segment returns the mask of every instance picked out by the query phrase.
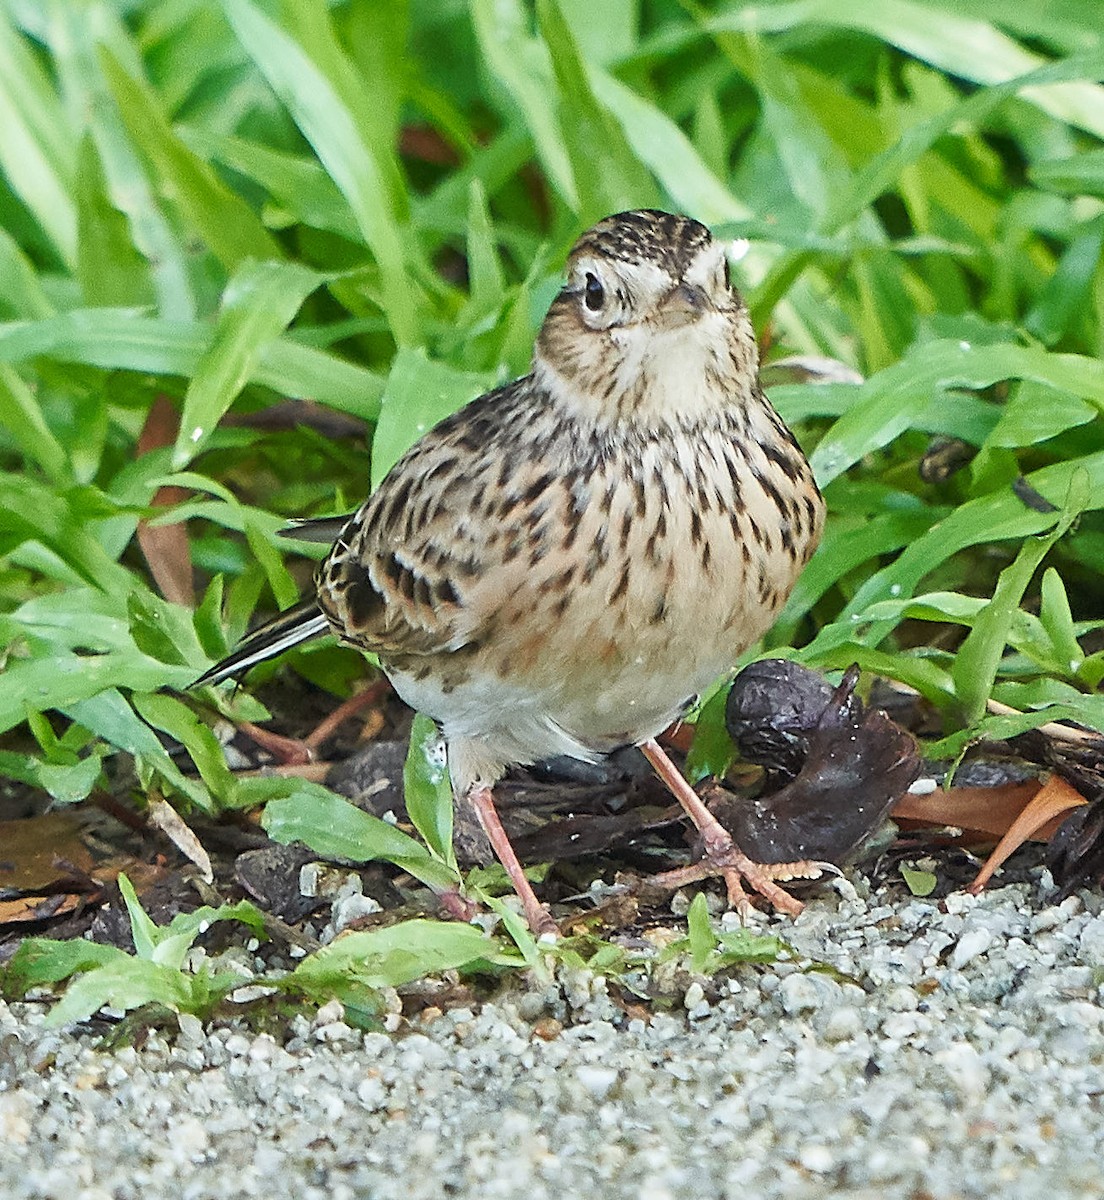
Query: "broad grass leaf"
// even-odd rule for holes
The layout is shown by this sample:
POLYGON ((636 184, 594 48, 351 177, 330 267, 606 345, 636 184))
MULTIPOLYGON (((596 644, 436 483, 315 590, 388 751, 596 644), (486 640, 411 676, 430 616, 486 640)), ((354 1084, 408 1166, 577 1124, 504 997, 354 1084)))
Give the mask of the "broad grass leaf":
POLYGON ((361 241, 360 228, 339 188, 317 161, 258 142, 236 137, 203 126, 183 125, 177 131, 181 140, 197 154, 221 163, 263 187, 282 211, 284 220, 334 232, 351 241, 361 241))
POLYGON ((699 891, 692 901, 687 914, 687 934, 689 945, 692 971, 701 975, 707 971, 709 960, 717 945, 717 938, 713 930, 709 915, 705 893, 699 891))
POLYGON ((822 487, 862 458, 887 444, 913 424, 933 391, 962 387, 981 389, 1005 379, 1029 379, 1077 394, 1098 408, 1104 408, 1104 372, 1099 363, 1081 356, 1051 354, 1039 348, 1014 346, 972 346, 960 343, 940 342, 922 345, 900 362, 869 379, 861 388, 862 400, 839 418, 809 458, 822 487))
MULTIPOLYGON (((1053 524, 1053 514, 1037 512, 1027 507, 1010 488, 966 502, 904 550, 894 563, 878 571, 864 582, 836 621, 823 628, 803 652, 802 662, 823 661, 833 648, 857 640, 868 646, 877 646, 893 628, 895 621, 865 621, 864 612, 875 601, 911 596, 922 579, 951 556, 968 547, 995 541, 1024 538, 1047 531, 1053 524)), ((1074 473, 1084 473, 1087 480, 1087 506, 1092 510, 1104 507, 1104 451, 1040 469, 1026 476, 1027 483, 1058 507, 1067 495, 1074 473)))
POLYGON ((205 975, 190 976, 174 967, 132 956, 124 956, 78 976, 68 987, 63 997, 47 1016, 45 1023, 49 1028, 60 1028, 89 1018, 105 1006, 125 1012, 153 1003, 163 1004, 176 1012, 204 1012, 214 1000, 248 980, 245 976, 224 974, 216 977, 205 975))
POLYGON ((1011 389, 1008 398, 1000 411, 1000 417, 986 440, 986 446, 1016 448, 1035 445, 1088 422, 1100 415, 1100 407, 1089 403, 1074 393, 1032 380, 1026 380, 1011 389))
POLYGON ((466 320, 473 322, 496 312, 501 306, 506 290, 506 283, 495 240, 495 232, 487 206, 487 197, 481 181, 474 179, 470 186, 467 225, 467 261, 469 288, 469 302, 465 312, 466 320))
POLYGON ((951 512, 946 506, 918 506, 914 509, 878 512, 854 528, 841 528, 830 518, 822 544, 808 566, 799 578, 769 636, 769 643, 775 645, 792 638, 800 621, 829 590, 851 572, 885 555, 907 547, 951 512))
MULTIPOLYGON (((214 331, 208 323, 142 317, 130 309, 85 309, 34 322, 22 321, 0 323, 0 362, 17 363, 44 355, 65 363, 150 374, 191 377, 214 342, 214 331)), ((250 371, 250 381, 273 388, 288 397, 313 399, 367 419, 375 418, 384 382, 378 374, 332 355, 286 338, 276 338, 261 347, 250 371)))
POLYGON ((182 321, 194 319, 198 303, 185 240, 163 210, 118 112, 99 61, 99 46, 108 44, 122 61, 137 64, 137 54, 129 33, 111 6, 98 0, 85 5, 55 5, 44 30, 61 85, 71 110, 89 114, 88 129, 103 168, 108 202, 126 217, 134 246, 143 257, 155 293, 158 313, 163 318, 182 321))
POLYGON ((263 348, 286 329, 308 295, 318 287, 323 277, 296 263, 246 261, 240 266, 226 288, 210 346, 198 363, 184 398, 179 433, 172 457, 173 469, 183 468, 202 450, 220 420, 256 370, 263 348))
POLYGON ((0 364, 0 407, 4 413, 3 424, 23 455, 40 466, 53 483, 62 486, 71 481, 70 466, 67 453, 43 418, 39 399, 19 374, 7 364, 0 364))
POLYGON ((366 244, 370 247, 380 270, 385 313, 399 345, 415 345, 419 339, 415 295, 406 272, 404 251, 387 184, 386 172, 368 146, 342 96, 322 70, 298 42, 249 0, 223 0, 224 10, 243 46, 278 94, 347 201, 366 244))
POLYGON ((42 789, 59 805, 78 803, 88 797, 98 781, 102 770, 102 758, 94 753, 70 763, 43 760, 32 755, 0 750, 0 775, 42 789))
POLYGON ((291 607, 299 598, 299 586, 284 564, 281 554, 274 544, 271 532, 263 528, 252 516, 247 514, 242 525, 251 551, 263 570, 280 610, 291 607))
POLYGON ((382 400, 372 445, 371 484, 373 491, 393 465, 419 437, 485 390, 489 380, 487 376, 467 373, 431 359, 421 349, 400 349, 395 357, 382 400))
MULTIPOLYGON (((911 0, 885 0, 876 6, 856 6, 845 0, 796 0, 748 9, 740 7, 708 21, 709 29, 756 32, 788 30, 815 22, 866 32, 944 71, 979 84, 999 84, 1018 79, 1027 99, 1058 120, 1068 122, 1098 136, 1104 136, 1104 90, 1094 82, 1066 82, 1025 86, 1021 77, 1045 66, 1044 60, 989 23, 939 6, 939 20, 933 20, 931 6, 911 0)), ((1074 69, 1075 79, 1096 80, 1100 60, 1086 53, 1074 69)))
POLYGON ((1078 642, 1068 597, 1061 577, 1053 567, 1049 567, 1043 574, 1040 591, 1041 598, 1039 621, 1049 638, 1055 654, 1059 660, 1064 660, 1070 672, 1077 672, 1086 656, 1078 642))
POLYGON ((565 20, 556 0, 537 0, 536 7, 541 34, 548 49, 554 81, 559 95, 558 116, 564 142, 572 161, 582 220, 587 224, 610 213, 632 208, 654 207, 659 195, 651 175, 636 157, 622 129, 595 96, 586 67, 571 29, 565 20), (594 147, 602 147, 602 165, 600 170, 594 170, 594 147))
POLYGON ((283 258, 281 248, 246 203, 219 180, 210 166, 183 143, 173 130, 154 91, 145 82, 130 75, 106 46, 100 48, 101 66, 131 140, 145 156, 162 191, 171 197, 176 208, 228 272, 238 269, 247 259, 268 260, 283 258))
MULTIPOLYGON (((321 855, 357 862, 384 860, 394 863, 432 887, 455 887, 459 876, 442 862, 432 858, 425 847, 392 825, 360 810, 346 800, 319 786, 311 786, 299 780, 298 785, 282 796, 268 801, 261 822, 273 840, 286 843, 299 840, 321 855)), ((239 783, 239 801, 255 789, 244 789, 239 783)))
POLYGON ((423 714, 416 714, 412 725, 408 752, 403 771, 404 797, 408 815, 432 853, 455 872, 457 865, 452 843, 453 819, 453 797, 444 744, 435 723, 423 714))
POLYGON ((500 80, 522 112, 525 124, 553 186, 570 209, 578 213, 581 202, 573 164, 557 119, 555 107, 547 102, 553 85, 545 47, 527 34, 528 18, 518 0, 471 0, 470 13, 483 57, 492 74, 500 80))
POLYGON ((46 73, 24 39, 15 31, 6 12, 0 15, 0 127, 5 131, 0 141, 0 166, 8 184, 31 212, 62 261, 72 266, 76 257, 77 213, 72 197, 77 147, 72 127, 46 73))
MULTIPOLYGON (((645 97, 613 76, 591 65, 587 73, 596 98, 617 120, 633 153, 654 175, 677 208, 710 225, 742 220, 752 213, 711 170, 675 121, 645 97)), ((750 256, 754 262, 759 256, 753 248, 750 256)))
POLYGON ((28 476, 0 473, 0 533, 13 535, 16 542, 37 540, 56 553, 70 569, 80 575, 84 582, 92 584, 109 594, 122 591, 129 585, 129 572, 113 560, 93 534, 91 524, 85 514, 92 497, 78 491, 61 493, 28 476))
POLYGON ((723 777, 736 757, 736 748, 728 732, 725 719, 725 710, 728 694, 728 687, 721 687, 704 703, 693 727, 693 738, 686 762, 686 776, 692 784, 706 777, 723 777))
POLYGON ((1079 323, 1088 323, 1095 284, 1098 277, 1104 240, 1104 218, 1096 217, 1084 225, 1071 240, 1062 254, 1056 270, 1040 292, 1037 301, 1024 320, 1025 328, 1047 346, 1055 345, 1066 335, 1074 331, 1079 323))
POLYGON ((322 0, 298 0, 297 4, 285 6, 281 14, 287 31, 292 34, 324 75, 355 122, 379 174, 386 195, 388 210, 396 221, 405 222, 409 217, 407 188, 396 153, 400 138, 400 116, 407 76, 405 58, 410 19, 409 0, 381 0, 350 12, 346 24, 346 37, 360 57, 359 63, 353 60, 336 37, 329 4, 322 0))
POLYGON ((218 801, 229 800, 234 787, 234 779, 226 764, 224 751, 212 730, 181 700, 166 694, 135 692, 130 699, 138 715, 150 725, 176 739, 188 752, 207 788, 218 801))
POLYGON ((303 961, 292 974, 291 983, 303 986, 310 994, 316 994, 331 981, 336 982, 350 976, 370 987, 399 987, 416 979, 496 959, 502 956, 499 945, 476 927, 460 923, 415 919, 380 929, 345 933, 303 961))
POLYGON ((42 938, 28 938, 21 943, 5 967, 0 970, 0 981, 3 985, 3 994, 9 998, 19 998, 31 990, 60 982, 75 974, 108 964, 125 956, 125 952, 114 946, 79 939, 61 940, 42 938))
POLYGON ((1069 194, 1104 197, 1104 149, 1086 149, 1074 157, 1038 162, 1028 167, 1028 177, 1038 186, 1069 194))
POLYGON ((0 228, 0 315, 9 316, 19 319, 41 319, 54 315, 56 309, 48 297, 36 273, 34 265, 8 230, 0 228))
POLYGON ((1013 619, 1018 612, 1024 594, 1036 570, 1055 543, 1069 528, 1082 506, 1079 487, 1076 500, 1071 496, 1070 505, 1046 536, 1026 541, 1013 563, 1000 574, 993 597, 975 619, 971 630, 955 657, 952 669, 952 676, 964 719, 971 725, 982 717, 1007 643, 1013 619))
POLYGON ((87 133, 80 143, 76 189, 78 217, 77 273, 84 302, 91 307, 134 306, 149 305, 155 301, 156 294, 147 262, 134 245, 129 221, 111 200, 105 175, 92 137, 87 133))
MULTIPOLYGON (((101 686, 83 698, 67 704, 56 703, 51 705, 111 745, 134 756, 141 774, 154 772, 175 790, 205 812, 213 811, 214 806, 207 790, 199 781, 184 776, 172 760, 154 731, 141 720, 116 687, 99 680, 101 686)), ((118 677, 123 673, 117 671, 114 682, 126 684, 118 677)), ((146 689, 151 690, 158 684, 146 684, 146 689)))

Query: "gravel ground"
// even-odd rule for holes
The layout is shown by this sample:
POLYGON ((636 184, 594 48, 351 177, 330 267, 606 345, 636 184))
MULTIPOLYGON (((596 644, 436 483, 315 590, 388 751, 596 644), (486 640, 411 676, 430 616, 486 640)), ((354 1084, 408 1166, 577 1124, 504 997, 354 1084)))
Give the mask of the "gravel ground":
POLYGON ((171 1040, 155 1034, 141 1050, 98 1051, 92 1038, 44 1030, 38 1005, 0 1005, 0 1194, 8 1200, 183 1200, 293 1197, 297 1200, 436 1200, 441 1196, 671 1200, 677 1197, 855 1197, 928 1199, 1104 1197, 1104 901, 1090 893, 1050 907, 1038 875, 975 899, 958 893, 941 903, 866 892, 862 881, 816 899, 795 925, 771 922, 801 953, 836 970, 806 971, 801 962, 742 968, 715 993, 692 981, 680 1011, 632 1020, 612 1003, 601 977, 562 971, 555 983, 486 1006, 393 1023, 394 1034, 361 1034, 345 1026, 335 1005, 312 1022, 298 1018, 288 1042, 225 1028, 209 1032, 189 1018, 171 1040))

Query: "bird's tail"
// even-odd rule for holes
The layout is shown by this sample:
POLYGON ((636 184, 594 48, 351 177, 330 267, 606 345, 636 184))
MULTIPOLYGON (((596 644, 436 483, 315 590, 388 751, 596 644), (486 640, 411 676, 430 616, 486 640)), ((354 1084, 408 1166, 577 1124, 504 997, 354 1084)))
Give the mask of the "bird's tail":
POLYGON ((283 612, 249 633, 235 650, 196 680, 192 687, 217 683, 240 673, 259 662, 269 659, 296 645, 327 632, 329 625, 316 600, 311 599, 283 612))

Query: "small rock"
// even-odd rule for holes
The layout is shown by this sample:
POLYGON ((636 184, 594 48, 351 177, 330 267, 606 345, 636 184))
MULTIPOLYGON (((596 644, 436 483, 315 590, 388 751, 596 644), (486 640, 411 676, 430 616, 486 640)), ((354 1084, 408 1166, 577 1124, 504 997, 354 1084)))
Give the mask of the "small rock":
POLYGON ((963 966, 989 949, 993 941, 993 933, 989 928, 983 925, 976 925, 965 929, 954 948, 950 958, 950 967, 955 970, 961 970, 963 966))
POLYGON ((704 990, 700 982, 694 980, 687 988, 683 1000, 683 1005, 688 1011, 697 1009, 705 1000, 704 990))
POLYGON ((796 1015, 815 1011, 821 1006, 821 995, 813 980, 804 974, 796 973, 785 977, 778 988, 783 1010, 789 1015, 796 1015))
POLYGON ((1104 916, 1098 916, 1086 922, 1082 930, 1078 944, 1079 957, 1085 964, 1095 968, 1104 967, 1104 916))
POLYGON ((884 1002, 886 1008, 893 1012, 905 1012, 916 1011, 918 1004, 918 998, 916 993, 912 988, 905 986, 900 986, 893 989, 886 996, 884 1002))
POLYGON ((345 1013, 344 1006, 335 997, 320 1007, 311 1023, 315 1029, 343 1020, 345 1013))
POLYGON ((798 1155, 800 1164, 807 1170, 819 1174, 823 1174, 832 1170, 835 1164, 835 1159, 830 1149, 823 1144, 813 1143, 801 1147, 798 1155))
POLYGON ((581 1064, 576 1070, 576 1077, 585 1090, 596 1099, 600 1100, 604 1099, 618 1079, 618 1071, 611 1067, 605 1067, 592 1064, 581 1064))
POLYGON ((863 1022, 859 1011, 852 1007, 839 1007, 829 1014, 821 1032, 825 1042, 837 1043, 850 1040, 859 1035, 863 1029, 863 1022))
POLYGON ((203 1044, 205 1036, 202 1020, 190 1013, 180 1013, 178 1017, 178 1032, 176 1043, 179 1048, 185 1051, 199 1049, 203 1044))

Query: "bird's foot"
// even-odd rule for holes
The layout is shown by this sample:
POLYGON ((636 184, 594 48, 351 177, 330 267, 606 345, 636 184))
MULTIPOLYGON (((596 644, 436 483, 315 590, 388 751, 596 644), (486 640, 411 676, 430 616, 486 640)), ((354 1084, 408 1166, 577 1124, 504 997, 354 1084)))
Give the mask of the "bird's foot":
POLYGON ((652 885, 671 890, 712 877, 722 877, 725 882, 729 906, 736 910, 745 920, 752 913, 754 906, 744 885, 764 898, 775 909, 796 918, 805 906, 777 883, 801 879, 818 879, 824 872, 826 864, 805 860, 789 863, 769 864, 755 863, 729 837, 726 845, 707 849, 706 856, 698 862, 653 876, 647 881, 652 885))
POLYGON ((746 918, 752 910, 752 903, 743 886, 745 882, 778 910, 797 917, 805 906, 777 884, 775 880, 817 879, 826 871, 837 869, 829 864, 807 861, 773 864, 755 863, 743 852, 656 742, 651 739, 641 744, 640 748, 659 776, 682 806, 700 832, 704 846, 704 856, 700 862, 653 877, 652 882, 662 887, 675 888, 710 877, 719 876, 725 880, 729 904, 746 918))

